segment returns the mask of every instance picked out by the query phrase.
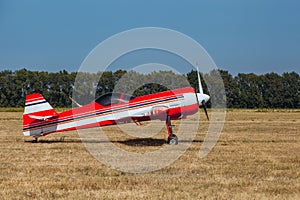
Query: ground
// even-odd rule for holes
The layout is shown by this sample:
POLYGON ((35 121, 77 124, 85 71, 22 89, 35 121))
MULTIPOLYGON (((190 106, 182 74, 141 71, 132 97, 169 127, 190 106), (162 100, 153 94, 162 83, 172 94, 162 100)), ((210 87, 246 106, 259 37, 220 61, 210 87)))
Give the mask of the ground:
MULTIPOLYGON (((201 159, 198 156, 208 125, 202 111, 201 116, 202 121, 197 135, 185 153, 171 165, 157 171, 145 173, 131 173, 119 171, 110 168, 95 159, 86 149, 75 131, 55 134, 40 138, 40 142, 34 144, 31 138, 25 138, 22 134, 22 112, 0 112, 0 193, 1 199, 104 199, 300 199, 300 110, 228 110, 223 131, 215 147, 205 158, 201 159), (62 141, 61 136, 67 136, 62 141)), ((135 138, 122 133, 118 127, 105 127, 106 133, 115 145, 127 151, 143 153, 165 147, 164 141, 166 138, 165 129, 151 138, 135 138)), ((196 116, 191 116, 189 120, 197 119, 196 116)), ((175 125, 180 122, 174 122, 175 125)))

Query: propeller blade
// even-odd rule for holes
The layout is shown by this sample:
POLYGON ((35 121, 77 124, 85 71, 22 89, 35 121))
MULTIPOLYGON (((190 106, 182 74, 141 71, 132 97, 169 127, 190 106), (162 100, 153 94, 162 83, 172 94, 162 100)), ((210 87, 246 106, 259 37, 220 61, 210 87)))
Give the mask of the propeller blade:
POLYGON ((203 94, 203 90, 200 78, 200 73, 197 65, 197 73, 198 79, 199 89, 199 93, 202 94, 203 94))
POLYGON ((205 112, 207 118, 209 121, 209 118, 206 105, 206 103, 205 105, 206 101, 208 101, 210 97, 207 95, 203 93, 203 88, 201 83, 200 74, 197 64, 196 63, 197 69, 197 73, 199 88, 199 93, 197 93, 198 104, 199 102, 199 105, 201 101, 201 104, 205 112))
POLYGON ((205 112, 207 118, 209 121, 209 117, 207 112, 207 108, 204 100, 202 102, 202 106, 205 112))

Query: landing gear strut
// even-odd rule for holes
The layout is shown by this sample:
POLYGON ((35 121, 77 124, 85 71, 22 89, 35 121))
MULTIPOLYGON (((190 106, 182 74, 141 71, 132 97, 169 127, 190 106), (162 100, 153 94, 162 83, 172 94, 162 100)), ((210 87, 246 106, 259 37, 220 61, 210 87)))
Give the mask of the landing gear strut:
POLYGON ((166 127, 168 132, 168 136, 167 143, 171 145, 177 145, 178 143, 178 139, 176 135, 174 134, 173 133, 171 121, 170 117, 168 114, 166 121, 166 127))
POLYGON ((36 143, 38 142, 38 136, 34 136, 34 138, 33 142, 36 143))

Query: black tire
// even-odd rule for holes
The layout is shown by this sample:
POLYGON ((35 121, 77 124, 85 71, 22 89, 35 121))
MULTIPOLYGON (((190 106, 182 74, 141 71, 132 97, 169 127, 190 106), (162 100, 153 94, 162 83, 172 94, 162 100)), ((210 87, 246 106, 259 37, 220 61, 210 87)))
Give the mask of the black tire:
POLYGON ((173 136, 172 137, 168 137, 168 139, 167 143, 170 145, 177 145, 178 144, 178 140, 177 136, 173 134, 173 136))

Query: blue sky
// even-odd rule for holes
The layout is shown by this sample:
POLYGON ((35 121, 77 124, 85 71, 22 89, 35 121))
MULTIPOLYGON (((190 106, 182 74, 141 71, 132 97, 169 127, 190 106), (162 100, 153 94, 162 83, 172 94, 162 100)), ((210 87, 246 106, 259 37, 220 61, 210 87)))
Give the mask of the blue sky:
POLYGON ((77 71, 81 63, 88 54, 97 44, 113 35, 126 30, 139 27, 163 27, 179 31, 193 38, 205 48, 214 60, 219 68, 227 70, 233 74, 242 73, 260 73, 275 72, 280 73, 293 71, 300 72, 300 1, 296 0, 225 0, 189 0, 185 1, 159 0, 146 1, 138 0, 126 0, 94 1, 88 0, 68 1, 12 0, 0 0, 0 70, 7 69, 16 70, 24 67, 31 70, 56 71, 63 69, 70 71, 77 71))

